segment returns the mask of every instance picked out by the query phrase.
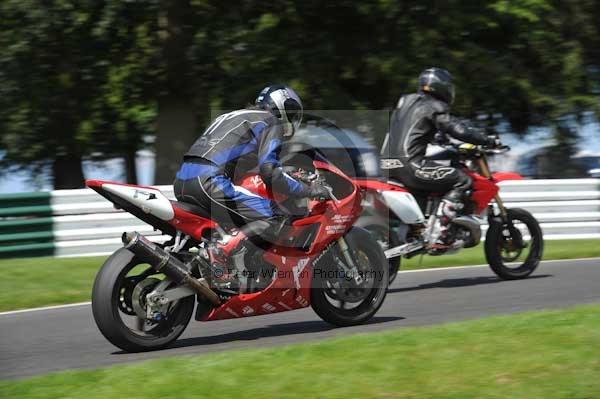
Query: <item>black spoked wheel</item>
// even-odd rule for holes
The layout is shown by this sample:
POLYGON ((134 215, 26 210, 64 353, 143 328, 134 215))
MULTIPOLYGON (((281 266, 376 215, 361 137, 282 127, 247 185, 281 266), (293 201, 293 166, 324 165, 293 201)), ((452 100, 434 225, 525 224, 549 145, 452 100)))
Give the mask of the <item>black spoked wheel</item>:
POLYGON ((163 348, 178 338, 187 326, 193 312, 195 301, 194 296, 185 297, 173 302, 166 304, 149 315, 147 311, 146 295, 151 292, 160 285, 164 288, 170 288, 173 284, 168 281, 163 274, 159 274, 147 264, 143 263, 129 251, 122 248, 109 257, 96 276, 92 294, 92 308, 95 321, 102 334, 114 345, 128 352, 136 352, 154 350, 163 348))
POLYGON ((341 251, 337 245, 331 249, 327 257, 323 259, 315 269, 311 294, 311 304, 316 313, 325 321, 338 326, 349 326, 363 323, 371 318, 377 311, 383 302, 387 291, 388 271, 387 264, 381 250, 366 230, 355 228, 351 232, 359 231, 361 233, 354 233, 354 239, 347 239, 352 259, 360 277, 356 278, 347 273, 348 266, 341 251), (360 234, 362 239, 357 239, 360 234))
POLYGON ((516 208, 507 210, 508 221, 492 223, 489 228, 486 236, 485 251, 487 260, 491 268, 499 277, 509 280, 526 278, 536 269, 543 255, 544 244, 542 231, 537 220, 526 210, 516 208))

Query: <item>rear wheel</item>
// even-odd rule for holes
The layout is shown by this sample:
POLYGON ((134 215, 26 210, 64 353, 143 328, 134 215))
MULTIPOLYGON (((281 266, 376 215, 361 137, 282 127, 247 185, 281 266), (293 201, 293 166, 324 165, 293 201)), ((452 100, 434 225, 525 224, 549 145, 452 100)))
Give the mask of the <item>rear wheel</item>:
POLYGON ((149 265, 143 262, 127 249, 121 248, 108 258, 96 276, 92 294, 92 310, 95 321, 102 334, 114 345, 128 352, 136 352, 154 350, 163 348, 178 338, 187 326, 193 312, 195 301, 194 296, 185 297, 167 304, 150 318, 146 317, 147 311, 146 295, 160 284, 171 288, 165 276, 157 272, 149 265))
POLYGON ((313 285, 311 291, 311 304, 316 313, 325 321, 338 326, 349 326, 364 323, 374 315, 382 304, 386 294, 388 282, 388 267, 381 249, 372 237, 366 230, 355 227, 345 238, 350 250, 351 257, 360 276, 359 282, 343 271, 348 267, 338 244, 331 248, 327 256, 322 259, 315 267, 313 277, 313 285))
POLYGON ((527 278, 537 267, 542 257, 544 244, 542 231, 537 220, 526 210, 516 208, 507 210, 508 221, 492 222, 486 235, 485 252, 487 260, 491 268, 499 277, 509 280, 527 278))

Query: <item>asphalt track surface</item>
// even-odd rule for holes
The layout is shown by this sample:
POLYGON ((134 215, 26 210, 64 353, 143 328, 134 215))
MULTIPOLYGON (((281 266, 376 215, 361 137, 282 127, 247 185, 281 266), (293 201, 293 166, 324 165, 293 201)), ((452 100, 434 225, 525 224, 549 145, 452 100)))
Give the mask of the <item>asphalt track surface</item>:
POLYGON ((529 279, 516 281, 501 281, 486 267, 471 267, 401 273, 391 288, 384 304, 369 324, 348 328, 334 328, 319 319, 310 308, 301 310, 251 318, 200 323, 192 321, 186 331, 170 349, 142 354, 128 354, 120 351, 105 340, 95 326, 89 305, 0 315, 0 379, 21 378, 61 370, 79 368, 94 368, 108 365, 183 354, 197 354, 234 349, 272 346, 357 333, 435 324, 445 322, 538 309, 557 308, 600 301, 600 259, 544 262, 529 279))

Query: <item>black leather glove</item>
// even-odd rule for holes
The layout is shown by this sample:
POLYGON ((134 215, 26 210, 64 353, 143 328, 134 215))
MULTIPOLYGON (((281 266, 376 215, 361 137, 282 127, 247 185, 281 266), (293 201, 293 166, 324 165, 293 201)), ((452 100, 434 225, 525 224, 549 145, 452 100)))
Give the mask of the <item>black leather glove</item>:
POLYGON ((317 182, 313 182, 310 187, 309 192, 309 197, 313 199, 322 200, 330 199, 330 193, 328 189, 324 186, 321 184, 317 182))

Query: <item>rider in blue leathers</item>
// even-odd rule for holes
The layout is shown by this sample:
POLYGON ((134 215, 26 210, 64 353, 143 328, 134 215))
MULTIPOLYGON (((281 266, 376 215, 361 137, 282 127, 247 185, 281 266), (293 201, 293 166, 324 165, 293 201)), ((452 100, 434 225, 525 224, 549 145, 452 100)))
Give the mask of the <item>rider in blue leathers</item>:
POLYGON ((273 85, 265 88, 260 92, 255 102, 255 107, 235 111, 221 115, 214 120, 184 155, 183 162, 174 182, 174 191, 178 200, 199 206, 211 214, 211 218, 221 223, 231 222, 238 227, 253 226, 252 230, 261 232, 276 231, 272 227, 278 224, 282 213, 278 205, 266 198, 261 197, 233 183, 252 169, 257 169, 268 190, 293 197, 328 197, 328 192, 323 186, 316 184, 309 186, 294 179, 283 170, 280 161, 280 153, 283 141, 292 136, 302 120, 303 108, 300 98, 291 88, 283 85, 273 85))

